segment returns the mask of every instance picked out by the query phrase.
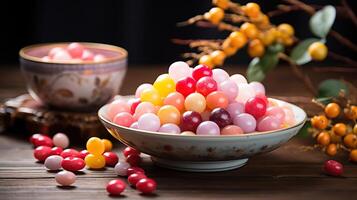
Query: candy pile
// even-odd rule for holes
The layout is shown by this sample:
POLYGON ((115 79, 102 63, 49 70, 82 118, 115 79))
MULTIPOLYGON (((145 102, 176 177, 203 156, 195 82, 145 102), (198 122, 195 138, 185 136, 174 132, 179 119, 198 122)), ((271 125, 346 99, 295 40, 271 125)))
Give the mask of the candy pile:
POLYGON ((256 131, 270 131, 293 125, 295 122, 295 117, 290 107, 267 99, 264 86, 258 82, 247 83, 245 77, 239 74, 235 74, 231 76, 225 71, 221 69, 211 69, 204 65, 199 65, 192 69, 184 62, 179 61, 172 64, 169 68, 168 74, 159 75, 153 84, 145 83, 138 87, 135 94, 135 98, 125 101, 120 99, 112 102, 109 107, 108 114, 109 119, 115 123, 122 126, 148 131, 187 135, 233 135, 253 132, 256 131))
MULTIPOLYGON (((123 154, 125 158, 125 161, 119 161, 117 154, 111 151, 113 145, 110 140, 93 137, 88 140, 86 146, 85 150, 80 151, 70 148, 66 149, 69 145, 69 139, 64 133, 56 133, 52 139, 46 135, 38 134, 31 135, 30 142, 35 146, 34 156, 39 162, 43 162, 46 168, 47 169, 53 171, 64 170, 59 172, 54 176, 57 183, 63 186, 70 186, 76 181, 76 172, 84 170, 86 166, 90 169, 101 169, 105 167, 114 167, 114 171, 117 175, 124 176, 128 176, 128 183, 134 186, 142 193, 146 194, 154 192, 156 189, 156 183, 154 180, 147 177, 144 170, 138 166, 141 161, 140 152, 132 148, 128 147, 124 149, 123 154)), ((116 179, 109 182, 106 188, 109 194, 114 195, 119 195, 125 190, 126 185, 121 179, 116 179)))
POLYGON ((51 61, 67 61, 71 62, 80 63, 84 61, 89 61, 100 62, 104 60, 105 60, 105 56, 101 54, 96 54, 91 51, 90 50, 85 48, 82 44, 74 42, 75 43, 70 43, 67 47, 63 48, 64 47, 55 47, 49 50, 48 55, 42 57, 42 60, 46 62, 51 61))

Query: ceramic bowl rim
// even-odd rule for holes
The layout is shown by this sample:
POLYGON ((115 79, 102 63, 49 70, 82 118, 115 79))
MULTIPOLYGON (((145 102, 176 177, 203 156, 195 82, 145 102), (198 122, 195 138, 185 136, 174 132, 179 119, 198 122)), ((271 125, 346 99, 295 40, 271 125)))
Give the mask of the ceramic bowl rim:
POLYGON ((104 114, 104 110, 110 105, 106 104, 101 107, 98 111, 98 116, 101 121, 110 125, 116 128, 125 129, 129 131, 133 131, 138 133, 142 135, 159 136, 177 138, 184 138, 191 137, 191 139, 234 139, 251 137, 268 136, 272 135, 293 129, 297 128, 305 123, 307 119, 307 115, 305 111, 299 107, 293 104, 280 100, 272 98, 268 98, 279 102, 282 102, 294 107, 299 110, 304 114, 304 118, 300 121, 292 126, 271 131, 258 132, 254 132, 245 134, 235 135, 220 135, 216 136, 202 135, 188 135, 172 134, 159 132, 145 131, 137 129, 130 128, 118 125, 105 118, 102 114, 104 114))
POLYGON ((77 42, 91 48, 101 49, 116 52, 118 53, 118 56, 112 57, 99 62, 91 61, 83 61, 79 63, 78 62, 58 61, 44 61, 40 58, 35 56, 28 55, 27 52, 28 51, 32 49, 41 47, 46 46, 52 47, 65 46, 71 43, 72 42, 56 42, 54 43, 43 43, 30 45, 22 48, 19 52, 20 57, 27 60, 35 62, 51 64, 56 64, 75 65, 79 65, 96 64, 109 63, 111 62, 123 60, 127 58, 128 54, 127 50, 121 47, 113 45, 100 43, 86 42, 77 42))

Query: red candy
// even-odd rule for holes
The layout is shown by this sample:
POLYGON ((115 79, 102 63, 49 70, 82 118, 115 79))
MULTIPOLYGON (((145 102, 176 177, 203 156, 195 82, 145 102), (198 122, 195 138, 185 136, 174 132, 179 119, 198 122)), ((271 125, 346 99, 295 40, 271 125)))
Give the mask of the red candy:
POLYGON ((180 93, 185 97, 192 93, 194 93, 196 89, 196 82, 193 78, 189 77, 185 77, 187 78, 180 79, 176 84, 176 91, 180 93))
POLYGON ((142 179, 147 178, 145 174, 141 173, 134 173, 128 176, 128 180, 129 184, 134 185, 134 187, 137 183, 138 182, 142 179))
POLYGON ((133 115, 135 112, 137 106, 141 103, 140 98, 135 98, 137 99, 133 99, 130 105, 131 105, 130 109, 130 113, 133 115))
POLYGON ((130 164, 132 166, 138 166, 141 161, 141 157, 137 154, 132 154, 126 157, 126 162, 130 164))
POLYGON ((78 171, 84 168, 85 167, 85 163, 83 159, 76 157, 67 157, 63 159, 61 163, 62 168, 68 171, 78 171))
POLYGON ((329 174, 327 175, 336 176, 341 176, 343 173, 343 165, 340 163, 336 161, 332 160, 329 160, 325 162, 324 169, 325 173, 329 174))
POLYGON ((79 157, 80 159, 80 154, 77 150, 73 149, 66 149, 59 155, 64 158, 69 157, 79 157))
POLYGON ((29 141, 34 145, 35 145, 35 141, 40 137, 45 135, 39 134, 34 134, 30 137, 29 141))
POLYGON ((43 135, 42 135, 35 137, 33 140, 33 144, 35 147, 42 146, 47 146, 52 147, 53 145, 52 139, 50 137, 43 135))
POLYGON ((148 178, 144 178, 140 180, 136 183, 136 188, 141 192, 145 194, 147 194, 151 193, 155 191, 157 186, 156 182, 152 179, 148 178))
POLYGON ((42 161, 40 162, 47 160, 45 159, 51 155, 51 148, 47 146, 38 146, 34 151, 34 156, 38 161, 42 161))
POLYGON ((107 184, 106 189, 109 194, 114 195, 119 195, 125 190, 126 186, 126 185, 122 180, 116 179, 117 180, 112 180, 107 184))
POLYGON ((213 73, 211 72, 213 71, 206 66, 204 65, 199 65, 197 66, 193 69, 192 76, 196 81, 200 80, 203 77, 211 77, 213 73))
POLYGON ((127 157, 130 155, 135 154, 140 155, 140 152, 139 151, 135 149, 130 147, 126 147, 123 151, 124 156, 127 157))
POLYGON ((78 157, 83 159, 84 161, 85 157, 90 153, 86 150, 86 149, 79 152, 79 156, 78 157))
POLYGON ((72 58, 81 58, 84 50, 84 48, 81 44, 74 42, 75 43, 71 43, 67 46, 67 50, 69 54, 70 54, 72 58))
POLYGON ((263 99, 267 106, 268 104, 269 103, 267 98, 264 94, 260 93, 258 93, 258 95, 257 93, 255 97, 259 97, 259 98, 263 99))
POLYGON ((60 155, 63 151, 64 150, 60 147, 53 147, 51 150, 51 155, 60 155))
POLYGON ((248 99, 245 105, 245 112, 252 115, 253 116, 257 119, 258 119, 263 116, 266 112, 267 105, 263 99, 258 97, 254 97, 249 99, 248 99))
POLYGON ((102 155, 105 157, 105 162, 107 166, 114 167, 117 163, 119 159, 117 155, 115 153, 111 152, 106 152, 102 155))
POLYGON ((202 117, 201 116, 198 112, 192 111, 187 111, 183 113, 181 120, 181 131, 189 131, 196 132, 196 130, 198 126, 202 121, 202 117))
POLYGON ((141 173, 145 174, 145 172, 142 168, 134 166, 133 167, 129 167, 127 170, 127 174, 128 176, 135 173, 141 173))
POLYGON ((204 77, 200 79, 199 79, 196 84, 196 91, 204 96, 206 96, 212 92, 217 90, 217 82, 211 77, 204 77))

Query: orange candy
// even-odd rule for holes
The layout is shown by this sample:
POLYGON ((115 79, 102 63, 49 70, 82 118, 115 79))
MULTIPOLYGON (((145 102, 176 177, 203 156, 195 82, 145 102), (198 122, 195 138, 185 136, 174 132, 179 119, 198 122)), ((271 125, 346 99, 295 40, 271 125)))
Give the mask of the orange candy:
POLYGON ((223 92, 219 91, 216 91, 211 93, 206 97, 207 107, 211 109, 218 108, 227 108, 229 101, 227 97, 223 92))
POLYGON ((170 105, 175 106, 178 110, 182 112, 184 109, 184 103, 185 99, 183 95, 181 93, 177 92, 172 92, 174 93, 170 93, 164 100, 164 105, 170 105))
POLYGON ((198 93, 193 93, 189 95, 188 95, 185 100, 184 104, 187 111, 195 111, 199 113, 201 113, 205 110, 206 106, 206 102, 205 98, 202 94, 198 93))
POLYGON ((180 122, 180 119, 181 115, 179 111, 175 106, 169 105, 164 105, 166 106, 162 106, 158 111, 157 115, 160 119, 161 124, 172 123, 177 124, 177 126, 180 122))

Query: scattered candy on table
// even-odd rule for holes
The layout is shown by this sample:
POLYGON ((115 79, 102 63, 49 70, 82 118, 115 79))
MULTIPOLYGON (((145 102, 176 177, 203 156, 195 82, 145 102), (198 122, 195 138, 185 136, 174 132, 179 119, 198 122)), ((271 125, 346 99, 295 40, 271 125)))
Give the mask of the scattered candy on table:
POLYGON ((65 148, 67 148, 69 145, 69 138, 67 137, 68 136, 62 133, 58 133, 54 135, 53 138, 53 144, 58 147, 65 148))
POLYGON ((76 176, 73 172, 67 171, 60 171, 62 172, 58 172, 55 176, 55 178, 56 182, 62 186, 68 186, 72 185, 75 181, 76 180, 76 176))
POLYGON ((126 185, 122 180, 116 179, 117 180, 112 180, 107 184, 106 189, 109 194, 114 195, 119 195, 125 190, 126 186, 126 185))
POLYGON ((63 159, 61 163, 62 168, 68 171, 72 171, 72 172, 81 170, 85 167, 85 163, 83 159, 82 158, 74 157, 67 157, 63 159))
POLYGON ((59 170, 62 166, 62 162, 63 158, 61 156, 57 155, 53 155, 48 157, 47 157, 44 163, 45 167, 49 170, 59 170))
POLYGON ((217 68, 213 70, 206 66, 201 64, 192 69, 185 62, 179 61, 170 65, 168 73, 159 75, 153 84, 145 83, 139 86, 136 91, 134 98, 127 101, 120 99, 113 101, 109 106, 108 115, 110 120, 118 125, 146 131, 167 133, 172 134, 197 135, 209 135, 213 136, 226 135, 237 135, 256 132, 262 132, 275 130, 292 126, 295 122, 295 117, 289 105, 283 104, 267 99, 264 86, 258 82, 254 82, 248 83, 244 76, 237 74, 229 75, 225 70, 217 68))
POLYGON ((341 176, 343 173, 343 165, 340 163, 334 160, 329 160, 325 162, 324 166, 324 170, 326 174, 333 176, 341 176))

